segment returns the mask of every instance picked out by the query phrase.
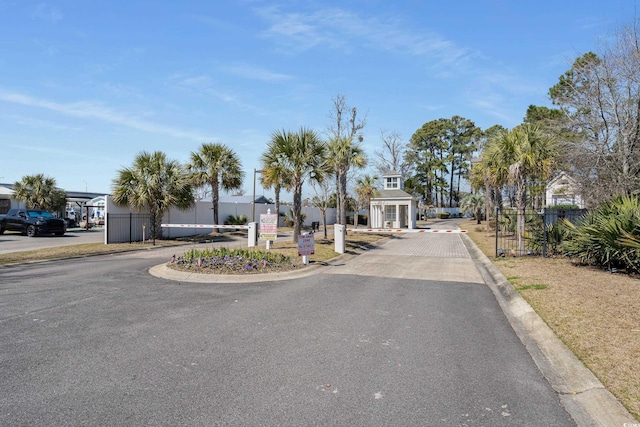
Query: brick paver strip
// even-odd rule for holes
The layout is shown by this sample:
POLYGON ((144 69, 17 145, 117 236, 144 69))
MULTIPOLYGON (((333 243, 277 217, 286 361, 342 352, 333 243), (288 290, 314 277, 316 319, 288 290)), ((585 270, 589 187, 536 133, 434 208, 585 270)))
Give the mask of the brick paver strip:
POLYGON ((411 256, 436 258, 440 257, 445 258, 471 258, 459 234, 444 234, 422 233, 408 233, 401 235, 397 238, 391 240, 382 247, 383 251, 388 251, 392 253, 396 256, 411 256))

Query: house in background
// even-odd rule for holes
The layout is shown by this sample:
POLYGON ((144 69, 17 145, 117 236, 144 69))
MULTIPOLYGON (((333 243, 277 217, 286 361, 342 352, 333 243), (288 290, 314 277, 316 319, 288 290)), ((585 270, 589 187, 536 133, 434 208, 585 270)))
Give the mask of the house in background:
POLYGON ((416 228, 416 222, 417 202, 414 197, 403 190, 404 186, 401 174, 394 171, 390 171, 383 175, 383 179, 384 187, 377 197, 371 199, 370 206, 370 222, 372 228, 407 228, 412 229, 416 228))
POLYGON ((584 204, 581 195, 579 194, 578 185, 575 179, 562 170, 559 174, 548 182, 546 188, 546 206, 548 207, 560 205, 575 205, 582 209, 584 208, 584 204))

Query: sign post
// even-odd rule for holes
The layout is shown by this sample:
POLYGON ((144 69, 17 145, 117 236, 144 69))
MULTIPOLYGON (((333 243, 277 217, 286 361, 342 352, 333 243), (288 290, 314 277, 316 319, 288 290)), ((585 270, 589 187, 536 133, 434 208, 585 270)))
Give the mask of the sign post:
POLYGON ((266 249, 269 250, 271 241, 275 241, 277 237, 278 214, 271 214, 269 209, 266 214, 260 214, 260 240, 266 240, 266 249))
POLYGON ((298 236, 298 255, 303 257, 303 264, 308 265, 309 263, 309 255, 314 255, 314 234, 310 233, 311 234, 306 234, 298 236))

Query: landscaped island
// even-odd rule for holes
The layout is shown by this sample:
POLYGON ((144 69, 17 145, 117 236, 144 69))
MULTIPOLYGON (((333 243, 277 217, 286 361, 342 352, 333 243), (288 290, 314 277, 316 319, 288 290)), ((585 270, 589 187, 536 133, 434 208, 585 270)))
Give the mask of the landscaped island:
POLYGON ((254 274, 290 271, 301 267, 301 263, 296 259, 278 252, 269 252, 257 250, 239 249, 230 249, 222 247, 201 250, 193 249, 185 252, 183 256, 173 258, 168 264, 169 267, 177 270, 208 274, 254 274))

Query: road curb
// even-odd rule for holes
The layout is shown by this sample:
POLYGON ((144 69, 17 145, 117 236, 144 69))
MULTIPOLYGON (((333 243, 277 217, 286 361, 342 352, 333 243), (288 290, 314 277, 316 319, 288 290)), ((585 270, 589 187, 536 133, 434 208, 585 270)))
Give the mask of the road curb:
POLYGON ((312 265, 291 271, 266 273, 262 274, 219 274, 193 273, 181 271, 171 268, 165 263, 151 267, 148 271, 152 276, 169 280, 181 282, 198 283, 243 283, 270 282, 274 281, 296 279, 310 276, 321 272, 323 268, 328 268, 358 256, 362 252, 380 246, 387 242, 391 238, 387 237, 383 237, 374 244, 367 244, 365 250, 359 250, 349 251, 343 254, 338 255, 325 261, 315 262, 312 265))
POLYGON ((199 283, 244 283, 267 282, 283 280, 303 278, 317 273, 322 265, 314 265, 296 270, 283 272, 276 272, 260 274, 219 274, 193 273, 176 270, 164 264, 160 264, 152 267, 148 271, 151 275, 156 277, 180 282, 199 283))
POLYGON ((461 236, 486 283, 492 291, 509 322, 542 373, 559 396, 562 404, 579 426, 611 426, 638 425, 638 422, 604 386, 598 379, 565 345, 489 259, 466 234, 461 236))

